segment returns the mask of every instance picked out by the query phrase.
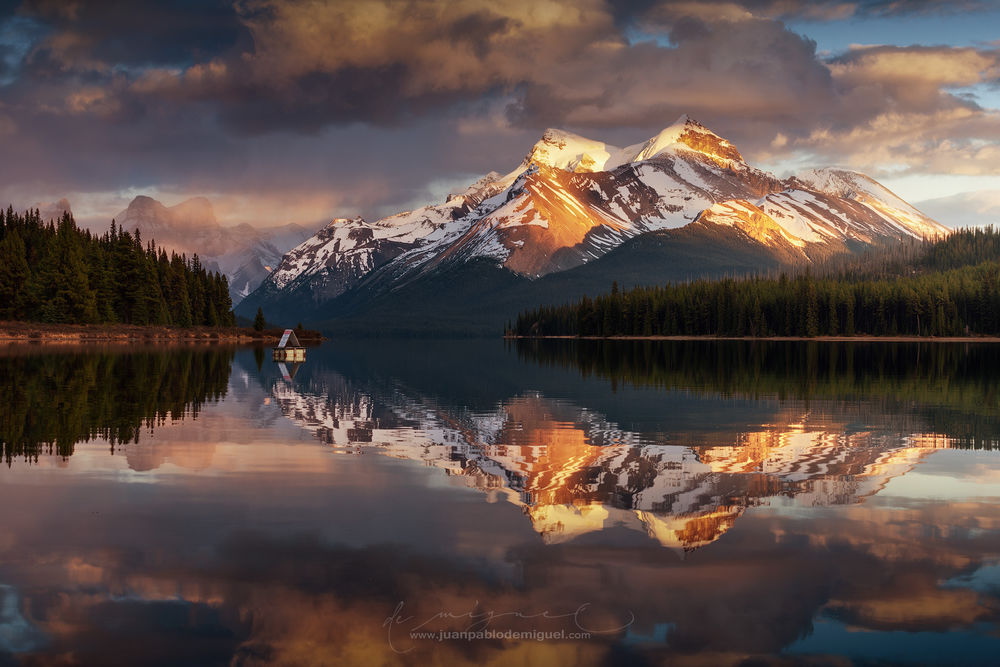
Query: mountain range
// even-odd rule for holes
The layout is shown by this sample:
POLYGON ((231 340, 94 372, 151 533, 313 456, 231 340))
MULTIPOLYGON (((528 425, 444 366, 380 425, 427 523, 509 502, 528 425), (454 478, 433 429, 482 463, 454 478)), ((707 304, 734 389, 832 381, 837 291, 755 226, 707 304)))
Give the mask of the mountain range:
POLYGON ((122 228, 131 232, 139 231, 144 241, 154 240, 158 246, 190 256, 197 254, 207 269, 225 274, 229 278, 231 299, 235 305, 258 286, 280 263, 285 252, 310 238, 314 230, 294 223, 261 229, 246 223, 224 228, 217 220, 211 202, 203 197, 194 197, 169 208, 149 196, 136 196, 127 207, 114 217, 122 228))
POLYGON ((332 330, 496 333, 518 310, 543 303, 558 303, 611 289, 613 280, 624 286, 730 275, 804 264, 904 239, 939 236, 949 231, 864 174, 832 168, 807 171, 784 179, 748 164, 735 145, 685 115, 649 140, 622 149, 561 130, 548 129, 515 169, 503 176, 493 171, 441 203, 376 220, 338 218, 284 255, 271 274, 237 307, 237 313, 249 317, 261 306, 271 321, 295 320, 332 330))

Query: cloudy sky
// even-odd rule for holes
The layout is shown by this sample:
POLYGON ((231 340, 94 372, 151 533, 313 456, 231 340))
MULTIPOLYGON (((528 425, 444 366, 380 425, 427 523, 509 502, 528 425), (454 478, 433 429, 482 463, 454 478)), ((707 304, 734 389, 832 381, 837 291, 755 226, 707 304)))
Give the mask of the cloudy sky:
POLYGON ((21 206, 68 197, 79 219, 102 226, 136 194, 151 194, 169 205, 198 194, 211 198, 223 223, 317 223, 335 216, 364 215, 371 218, 431 201, 491 170, 507 171, 515 166, 546 127, 559 127, 621 145, 641 141, 686 113, 734 142, 751 162, 785 176, 804 166, 840 165, 866 171, 947 224, 1000 220, 1000 6, 998 0, 450 0, 0 0, 0 200, 21 206))

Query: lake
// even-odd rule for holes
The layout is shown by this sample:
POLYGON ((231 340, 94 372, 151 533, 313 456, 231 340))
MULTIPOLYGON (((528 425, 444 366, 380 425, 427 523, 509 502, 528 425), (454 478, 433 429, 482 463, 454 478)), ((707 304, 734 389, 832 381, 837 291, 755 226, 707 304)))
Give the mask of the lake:
POLYGON ((274 364, 269 350, 202 346, 154 348, 9 346, 0 350, 0 447, 0 508, 0 665, 679 664, 991 664, 1000 649, 1000 347, 978 344, 519 341, 387 341, 327 341, 298 366, 274 364))

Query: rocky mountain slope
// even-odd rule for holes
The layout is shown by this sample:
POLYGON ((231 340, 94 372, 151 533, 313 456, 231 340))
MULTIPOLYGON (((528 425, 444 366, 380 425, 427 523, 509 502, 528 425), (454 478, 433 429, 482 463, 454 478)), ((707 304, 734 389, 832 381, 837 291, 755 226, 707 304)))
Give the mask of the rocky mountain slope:
MULTIPOLYGON (((560 130, 547 130, 516 168, 504 176, 493 172, 445 202, 369 223, 361 219, 338 219, 290 252, 244 304, 244 312, 259 306, 280 315, 290 309, 315 311, 314 322, 357 317, 379 311, 391 318, 390 305, 403 293, 408 304, 429 290, 448 306, 440 276, 450 275, 449 283, 471 271, 489 293, 492 284, 517 285, 491 301, 496 318, 505 317, 538 286, 560 283, 551 277, 574 269, 578 284, 601 283, 596 289, 607 289, 617 277, 613 268, 630 266, 629 248, 653 246, 638 240, 653 236, 661 241, 660 263, 637 280, 653 282, 741 272, 785 264, 803 264, 876 244, 944 234, 947 230, 865 175, 837 169, 813 170, 785 180, 749 165, 732 143, 684 116, 649 140, 623 149, 560 130)), ((570 284, 567 291, 551 290, 556 299, 574 298, 581 292, 570 284)))

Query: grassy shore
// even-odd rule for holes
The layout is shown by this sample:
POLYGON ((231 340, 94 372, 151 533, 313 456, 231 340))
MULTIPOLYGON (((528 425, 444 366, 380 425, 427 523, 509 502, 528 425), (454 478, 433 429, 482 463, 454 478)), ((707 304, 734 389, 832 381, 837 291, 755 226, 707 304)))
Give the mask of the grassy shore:
MULTIPOLYGON (((144 342, 157 341, 180 342, 217 342, 251 344, 255 343, 268 344, 278 343, 284 329, 270 329, 258 331, 248 327, 211 327, 205 326, 189 327, 149 326, 114 324, 53 324, 11 321, 0 321, 0 342, 78 343, 83 342, 144 342)), ((306 330, 296 333, 302 344, 317 344, 324 339, 319 332, 306 330)))

